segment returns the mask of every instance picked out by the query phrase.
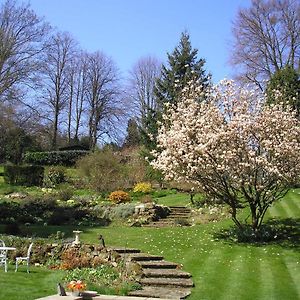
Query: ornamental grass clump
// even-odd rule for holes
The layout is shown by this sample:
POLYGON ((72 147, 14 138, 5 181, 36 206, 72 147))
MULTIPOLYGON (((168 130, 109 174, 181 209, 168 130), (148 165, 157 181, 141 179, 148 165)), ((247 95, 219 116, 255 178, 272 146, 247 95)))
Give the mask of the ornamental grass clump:
POLYGON ((130 201, 131 200, 129 195, 128 193, 121 190, 117 190, 119 191, 115 191, 109 194, 109 200, 116 204, 125 203, 130 201))

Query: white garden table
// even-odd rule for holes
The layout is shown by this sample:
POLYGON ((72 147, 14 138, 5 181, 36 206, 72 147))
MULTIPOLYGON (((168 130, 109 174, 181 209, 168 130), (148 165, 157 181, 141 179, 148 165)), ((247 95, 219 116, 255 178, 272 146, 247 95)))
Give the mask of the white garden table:
MULTIPOLYGON (((15 247, 1 246, 0 248, 0 252, 1 250, 4 251, 14 251, 17 249, 15 247)), ((5 261, 5 272, 7 272, 7 265, 5 261)))
POLYGON ((13 251, 17 249, 14 247, 2 246, 1 245, 0 250, 5 250, 10 251, 8 250, 13 250, 13 251))

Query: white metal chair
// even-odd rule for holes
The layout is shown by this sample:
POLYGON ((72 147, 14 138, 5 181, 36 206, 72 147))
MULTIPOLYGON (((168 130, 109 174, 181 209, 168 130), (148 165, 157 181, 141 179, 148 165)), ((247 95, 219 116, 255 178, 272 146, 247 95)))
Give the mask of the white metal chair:
POLYGON ((25 257, 16 257, 16 267, 15 272, 17 272, 19 263, 23 261, 26 261, 27 267, 27 273, 29 273, 29 269, 30 257, 31 252, 33 244, 34 243, 31 243, 28 248, 27 252, 27 256, 25 257))
MULTIPOLYGON (((5 272, 7 272, 7 250, 0 250, 0 265, 4 265, 5 272)), ((5 247, 5 244, 3 240, 0 240, 0 246, 5 247)))

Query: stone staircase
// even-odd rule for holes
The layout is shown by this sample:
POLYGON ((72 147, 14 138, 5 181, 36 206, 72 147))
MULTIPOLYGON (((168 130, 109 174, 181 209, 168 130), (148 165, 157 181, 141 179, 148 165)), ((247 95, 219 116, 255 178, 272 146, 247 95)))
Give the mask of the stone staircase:
POLYGON ((170 206, 170 213, 167 217, 159 219, 158 221, 154 221, 148 224, 143 225, 143 227, 165 227, 179 225, 183 225, 183 226, 188 224, 188 221, 191 215, 191 209, 186 207, 178 206, 170 206))
POLYGON ((191 278, 191 274, 180 269, 180 265, 176 263, 165 261, 162 256, 151 255, 146 253, 141 253, 139 249, 111 248, 111 249, 119 254, 127 261, 137 263, 141 268, 141 275, 139 282, 143 289, 130 292, 129 296, 174 299, 184 299, 191 293, 191 289, 194 285, 191 278))

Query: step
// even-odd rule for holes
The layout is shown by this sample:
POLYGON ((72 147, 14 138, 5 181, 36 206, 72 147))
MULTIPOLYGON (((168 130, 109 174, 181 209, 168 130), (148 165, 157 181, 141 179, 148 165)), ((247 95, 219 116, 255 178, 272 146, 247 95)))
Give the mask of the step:
POLYGON ((190 273, 175 269, 143 269, 143 276, 148 278, 151 277, 159 277, 176 278, 191 278, 191 274, 190 273))
POLYGON ((141 251, 141 250, 134 248, 118 247, 112 247, 108 249, 114 251, 115 251, 119 253, 119 254, 122 253, 140 253, 141 251))
POLYGON ((175 208, 171 208, 170 211, 173 212, 180 212, 187 213, 191 213, 191 210, 189 209, 183 209, 175 208))
POLYGON ((153 286, 164 286, 181 287, 185 287, 185 288, 194 286, 193 281, 189 278, 166 278, 162 277, 160 278, 143 278, 139 281, 142 285, 153 286))
POLYGON ((131 260, 138 261, 158 261, 163 260, 163 256, 153 255, 148 254, 144 253, 133 253, 135 254, 130 254, 129 257, 131 260))
POLYGON ((162 261, 164 260, 161 260, 157 261, 141 261, 137 263, 143 268, 161 269, 174 269, 178 268, 178 264, 172 262, 162 261))
POLYGON ((171 214, 166 218, 171 219, 186 219, 190 218, 190 215, 185 215, 181 214, 183 215, 173 214, 171 214))
POLYGON ((191 294, 191 290, 188 288, 176 288, 156 287, 147 287, 149 286, 145 287, 141 290, 137 290, 135 291, 129 292, 129 295, 133 296, 144 297, 148 297, 161 298, 177 300, 180 299, 184 299, 187 297, 191 294))

